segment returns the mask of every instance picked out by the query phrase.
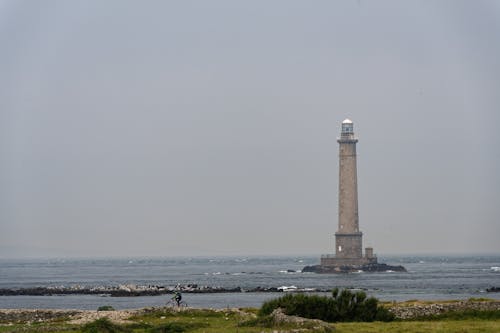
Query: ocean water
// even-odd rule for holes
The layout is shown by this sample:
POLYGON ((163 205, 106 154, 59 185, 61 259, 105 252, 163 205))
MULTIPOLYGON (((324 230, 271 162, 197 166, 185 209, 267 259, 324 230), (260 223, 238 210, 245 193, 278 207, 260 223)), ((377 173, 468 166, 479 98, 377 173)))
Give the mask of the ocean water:
MULTIPOLYGON (((170 286, 192 284, 229 288, 239 287, 243 288, 292 286, 328 290, 338 287, 363 289, 371 296, 384 300, 402 301, 412 299, 428 300, 467 299, 473 297, 486 297, 500 299, 500 293, 486 293, 487 288, 500 286, 500 255, 485 255, 481 256, 393 256, 379 257, 380 262, 407 267, 408 273, 387 272, 328 275, 299 272, 306 265, 318 264, 318 256, 233 257, 131 258, 109 259, 94 258, 86 259, 27 259, 19 260, 0 259, 0 288, 20 288, 56 286, 114 286, 125 284, 170 286)), ((0 296, 0 308, 57 308, 94 309, 102 305, 111 305, 118 309, 165 305, 170 295, 131 297, 104 297, 97 295, 66 295, 62 296, 0 296)), ((183 294, 188 306, 213 308, 259 306, 266 300, 282 295, 282 293, 246 293, 196 294, 183 294)))

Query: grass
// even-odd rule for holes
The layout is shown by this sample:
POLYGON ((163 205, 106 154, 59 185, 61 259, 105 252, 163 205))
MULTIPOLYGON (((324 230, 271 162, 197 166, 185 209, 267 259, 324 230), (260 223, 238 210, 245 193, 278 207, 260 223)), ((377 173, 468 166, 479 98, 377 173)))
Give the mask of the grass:
MULTIPOLYGON (((0 325, 0 333, 37 332, 66 333, 106 333, 222 333, 251 333, 280 331, 282 332, 291 331, 298 328, 290 324, 276 326, 269 320, 255 317, 256 309, 245 309, 241 312, 229 311, 195 310, 191 309, 178 312, 165 309, 158 309, 131 318, 132 324, 120 325, 101 319, 85 325, 70 325, 62 321, 31 324, 16 324, 9 326, 0 325)), ((335 332, 342 333, 358 332, 365 333, 404 333, 426 333, 430 332, 443 333, 495 333, 500 332, 500 311, 465 311, 446 313, 435 317, 409 321, 380 322, 362 323, 334 323, 335 332)), ((301 326, 302 332, 319 333, 324 331, 316 331, 312 328, 301 326)))
POLYGON ((103 318, 96 320, 85 325, 80 329, 84 333, 117 333, 121 332, 125 333, 130 332, 130 329, 113 323, 106 318, 103 318))
POLYGON ((177 311, 161 310, 133 317, 131 320, 148 325, 150 328, 143 330, 134 330, 134 332, 184 332, 203 333, 234 332, 245 333, 260 332, 263 330, 259 327, 240 327, 240 324, 247 320, 251 315, 247 317, 232 311, 217 311, 197 309, 191 309, 178 312, 177 311), (174 330, 168 327, 168 325, 176 325, 182 329, 174 330), (171 329, 169 330, 161 330, 162 327, 171 329))
POLYGON ((76 327, 73 325, 64 325, 58 324, 60 325, 50 324, 41 324, 37 325, 16 325, 8 327, 4 327, 0 326, 0 332, 5 333, 36 332, 64 333, 73 333, 82 332, 81 327, 76 327))
POLYGON ((112 306, 108 305, 104 305, 99 307, 98 307, 97 311, 113 311, 115 310, 112 306))
POLYGON ((500 332, 500 321, 496 321, 490 320, 486 321, 469 319, 470 320, 457 320, 435 321, 413 321, 409 322, 405 321, 401 321, 386 323, 379 322, 371 323, 341 323, 335 324, 336 332, 339 333, 349 333, 353 332, 366 333, 445 333, 496 333, 500 332))

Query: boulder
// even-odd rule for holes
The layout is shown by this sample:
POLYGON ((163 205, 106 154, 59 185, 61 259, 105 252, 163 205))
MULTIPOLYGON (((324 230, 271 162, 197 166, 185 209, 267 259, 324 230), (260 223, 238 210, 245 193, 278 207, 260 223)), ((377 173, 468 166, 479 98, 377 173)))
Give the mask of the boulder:
POLYGON ((296 316, 292 316, 285 314, 281 308, 277 308, 272 312, 270 316, 274 325, 280 326, 289 324, 303 328, 315 330, 313 331, 318 332, 324 332, 326 333, 333 332, 334 328, 331 324, 318 319, 310 319, 296 316))

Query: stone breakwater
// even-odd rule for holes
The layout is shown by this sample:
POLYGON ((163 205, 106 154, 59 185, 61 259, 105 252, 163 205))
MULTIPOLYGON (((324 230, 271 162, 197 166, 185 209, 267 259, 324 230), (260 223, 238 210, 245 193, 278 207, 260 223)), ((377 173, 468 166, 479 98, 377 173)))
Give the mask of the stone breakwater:
POLYGON ((417 302, 414 304, 403 304, 391 306, 389 309, 398 319, 413 319, 421 317, 432 316, 454 311, 475 310, 484 311, 489 310, 500 311, 500 301, 458 301, 456 302, 437 303, 425 304, 421 304, 417 302))
POLYGON ((249 289, 244 289, 240 287, 230 288, 203 286, 192 284, 180 286, 162 286, 152 285, 144 286, 129 284, 128 285, 91 287, 87 286, 58 286, 9 289, 0 289, 0 296, 40 296, 63 295, 98 295, 116 297, 153 296, 171 294, 178 289, 183 293, 232 293, 255 292, 272 292, 293 291, 298 292, 302 291, 306 292, 329 292, 331 289, 325 290, 314 288, 298 288, 293 286, 289 287, 257 287, 249 289))

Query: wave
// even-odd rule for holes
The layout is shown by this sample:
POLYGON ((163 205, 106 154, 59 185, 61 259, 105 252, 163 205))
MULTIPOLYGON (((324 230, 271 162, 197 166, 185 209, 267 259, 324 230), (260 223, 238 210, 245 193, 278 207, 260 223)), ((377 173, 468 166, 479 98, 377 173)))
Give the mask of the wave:
POLYGON ((300 273, 303 271, 299 270, 293 270, 289 269, 287 270, 280 270, 279 273, 286 274, 291 274, 300 273))

